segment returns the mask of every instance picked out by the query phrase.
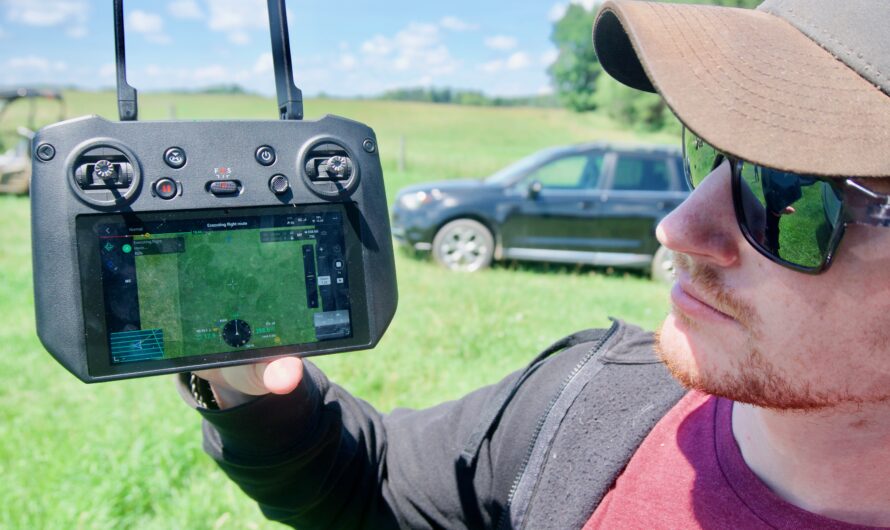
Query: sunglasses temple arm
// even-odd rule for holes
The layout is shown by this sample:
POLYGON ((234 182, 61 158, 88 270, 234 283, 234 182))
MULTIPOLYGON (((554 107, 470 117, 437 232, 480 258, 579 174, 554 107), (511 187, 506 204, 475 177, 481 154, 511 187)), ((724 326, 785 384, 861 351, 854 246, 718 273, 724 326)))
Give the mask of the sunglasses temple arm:
POLYGON ((846 205, 848 223, 859 224, 873 226, 890 227, 890 195, 878 194, 866 188, 851 180, 846 180, 845 184, 859 195, 867 197, 866 201, 852 199, 846 205))

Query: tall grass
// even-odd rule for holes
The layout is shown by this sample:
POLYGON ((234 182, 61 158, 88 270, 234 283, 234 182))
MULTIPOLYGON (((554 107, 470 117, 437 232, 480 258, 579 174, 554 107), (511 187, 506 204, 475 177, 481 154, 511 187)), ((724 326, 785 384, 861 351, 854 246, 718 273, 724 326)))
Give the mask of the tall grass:
MULTIPOLYGON (((164 529, 279 528, 263 519, 256 506, 228 482, 200 450, 199 417, 180 402, 169 376, 84 386, 51 359, 35 337, 30 263, 29 208, 27 198, 0 197, 0 411, 0 529, 125 528, 164 529)), ((561 336, 581 328, 605 326, 611 314, 653 329, 667 312, 666 288, 634 275, 612 275, 584 267, 504 265, 471 276, 449 273, 432 264, 397 252, 400 309, 378 349, 314 359, 335 380, 385 411, 397 406, 422 407, 459 396, 520 367, 538 351, 561 336)), ((544 146, 603 138, 629 140, 631 136, 598 117, 572 114, 554 109, 496 109, 369 101, 318 100, 306 102, 309 116, 332 112, 369 123, 378 133, 390 197, 401 186, 426 180, 483 175, 544 146), (396 172, 395 151, 402 135, 406 143, 406 171, 396 172)), ((143 118, 165 118, 174 104, 178 118, 274 118, 274 105, 270 100, 245 96, 154 95, 144 95, 140 101, 143 118)), ((92 112, 114 117, 114 99, 111 94, 68 93, 70 115, 92 112)))

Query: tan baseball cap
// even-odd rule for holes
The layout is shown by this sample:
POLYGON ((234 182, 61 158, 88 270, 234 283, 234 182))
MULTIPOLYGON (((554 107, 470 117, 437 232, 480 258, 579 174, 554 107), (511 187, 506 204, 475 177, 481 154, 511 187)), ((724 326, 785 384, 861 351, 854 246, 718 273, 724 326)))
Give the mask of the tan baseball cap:
POLYGON ((890 175, 890 0, 768 0, 754 10, 698 5, 670 4, 629 0, 608 0, 600 9, 594 27, 594 45, 603 69, 619 81, 637 89, 659 93, 685 126, 720 150, 747 161, 785 171, 822 176, 877 177, 890 175))

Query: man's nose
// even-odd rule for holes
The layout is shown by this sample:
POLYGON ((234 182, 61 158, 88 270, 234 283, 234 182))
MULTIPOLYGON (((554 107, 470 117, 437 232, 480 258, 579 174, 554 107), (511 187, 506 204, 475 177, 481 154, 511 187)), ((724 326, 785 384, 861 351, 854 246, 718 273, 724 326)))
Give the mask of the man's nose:
POLYGON ((725 161, 708 176, 702 182, 684 202, 661 221, 656 229, 656 235, 661 244, 676 252, 687 254, 699 261, 722 267, 731 267, 739 261, 739 245, 742 236, 737 223, 733 207, 730 168, 729 162, 725 161))

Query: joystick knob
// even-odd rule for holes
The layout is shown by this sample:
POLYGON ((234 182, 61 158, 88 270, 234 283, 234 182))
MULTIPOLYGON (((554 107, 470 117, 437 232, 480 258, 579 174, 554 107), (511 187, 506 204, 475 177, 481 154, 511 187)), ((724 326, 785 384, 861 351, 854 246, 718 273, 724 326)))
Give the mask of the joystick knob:
POLYGON ((115 177, 115 168, 113 164, 107 160, 103 160, 97 161, 94 167, 93 172, 94 176, 99 178, 103 180, 107 180, 115 177))
POLYGON ((349 160, 347 157, 338 155, 330 158, 327 162, 327 172, 334 175, 339 178, 342 178, 348 175, 350 167, 349 160))

